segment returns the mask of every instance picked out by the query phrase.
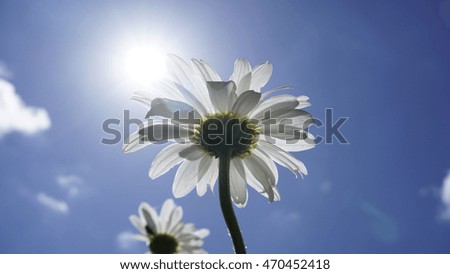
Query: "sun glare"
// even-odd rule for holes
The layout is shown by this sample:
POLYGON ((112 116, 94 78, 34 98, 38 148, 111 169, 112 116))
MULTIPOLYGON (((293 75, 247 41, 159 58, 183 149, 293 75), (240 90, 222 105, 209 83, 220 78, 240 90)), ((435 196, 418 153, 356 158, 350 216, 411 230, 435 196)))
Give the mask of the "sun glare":
POLYGON ((149 47, 134 47, 129 50, 126 54, 125 59, 125 68, 127 73, 130 80, 141 83, 147 83, 151 81, 161 77, 166 73, 165 60, 165 56, 157 50, 153 48, 149 47))

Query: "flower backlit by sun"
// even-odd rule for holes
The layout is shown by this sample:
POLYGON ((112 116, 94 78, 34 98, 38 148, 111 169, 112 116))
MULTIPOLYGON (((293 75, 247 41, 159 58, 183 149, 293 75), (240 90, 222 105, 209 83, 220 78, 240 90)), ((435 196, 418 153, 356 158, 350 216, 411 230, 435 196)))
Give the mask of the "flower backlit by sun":
POLYGON ((173 187, 174 197, 183 197, 196 188, 199 196, 204 195, 208 187, 212 190, 217 179, 219 158, 226 154, 230 161, 229 166, 230 188, 231 198, 238 207, 245 206, 248 198, 247 184, 272 201, 281 199, 277 188, 278 174, 276 163, 291 170, 296 175, 308 174, 305 165, 289 153, 310 149, 315 146, 314 138, 306 129, 312 122, 312 116, 302 109, 310 105, 306 96, 295 96, 290 94, 272 95, 273 93, 287 87, 260 92, 272 76, 272 65, 267 62, 253 68, 246 60, 240 59, 236 60, 233 73, 228 81, 223 81, 211 66, 201 60, 192 59, 189 63, 174 55, 169 55, 167 59, 169 78, 154 83, 148 92, 137 92, 133 98, 151 108, 147 117, 165 117, 170 122, 152 119, 141 125, 139 130, 130 136, 122 148, 126 152, 132 152, 142 148, 149 144, 167 141, 175 141, 160 152, 153 161, 149 172, 150 178, 155 179, 181 163, 175 176, 173 187))

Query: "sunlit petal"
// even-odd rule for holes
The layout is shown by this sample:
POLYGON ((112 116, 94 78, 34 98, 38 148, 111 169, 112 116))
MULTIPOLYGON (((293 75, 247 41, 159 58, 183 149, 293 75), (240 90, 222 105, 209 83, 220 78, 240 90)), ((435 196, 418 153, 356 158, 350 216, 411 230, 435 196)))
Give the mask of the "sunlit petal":
POLYGON ((265 63, 258 66, 252 70, 252 80, 249 89, 258 92, 260 92, 262 87, 264 87, 268 82, 272 74, 273 68, 272 64, 268 62, 265 63))
POLYGON ((197 229, 194 224, 188 223, 187 224, 182 221, 183 213, 183 209, 175 204, 172 199, 168 199, 163 204, 159 215, 153 207, 146 203, 141 203, 139 210, 140 218, 134 215, 129 216, 131 223, 138 229, 139 233, 137 236, 140 240, 145 241, 147 245, 152 253, 165 253, 169 254, 176 253, 207 253, 203 248, 203 239, 209 235, 209 229, 197 229))
POLYGON ((239 95, 239 96, 236 101, 233 105, 231 110, 236 113, 243 115, 247 115, 250 111, 252 111, 255 106, 258 105, 261 95, 260 93, 250 90, 248 90, 239 95))
POLYGON ((202 76, 205 81, 221 81, 221 79, 220 77, 217 73, 209 64, 202 60, 192 59, 192 61, 194 65, 197 70, 202 76))
POLYGON ((232 159, 230 165, 230 179, 231 183, 230 188, 231 196, 234 203, 239 207, 245 207, 247 200, 248 195, 247 192, 245 172, 244 167, 241 161, 236 159, 232 159))
POLYGON ((237 97, 235 93, 236 87, 235 83, 232 81, 227 82, 207 82, 207 87, 209 92, 209 96, 214 107, 217 112, 225 112, 229 110, 233 104, 237 97))

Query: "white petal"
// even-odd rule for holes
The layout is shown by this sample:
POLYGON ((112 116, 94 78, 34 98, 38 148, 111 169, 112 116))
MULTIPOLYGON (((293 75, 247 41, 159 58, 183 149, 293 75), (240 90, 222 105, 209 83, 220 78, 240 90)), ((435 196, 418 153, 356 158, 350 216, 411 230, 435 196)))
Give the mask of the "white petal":
POLYGON ((200 229, 196 231, 195 230, 195 234, 194 232, 195 236, 196 236, 202 239, 207 237, 207 235, 208 237, 210 233, 209 229, 200 229))
POLYGON ((195 145, 185 144, 179 144, 175 143, 171 144, 160 151, 153 161, 150 168, 149 172, 149 176, 151 179, 155 179, 169 171, 173 167, 185 159, 179 155, 179 153, 189 147, 195 145))
POLYGON ((264 141, 260 139, 258 143, 256 148, 264 151, 277 163, 284 167, 288 168, 293 172, 296 177, 298 172, 301 176, 301 174, 307 175, 307 170, 304 164, 293 156, 277 146, 264 141))
POLYGON ((236 101, 233 105, 232 108, 232 112, 241 114, 242 115, 246 115, 251 111, 252 111, 255 106, 259 103, 261 96, 261 94, 257 92, 250 90, 248 90, 239 95, 239 96, 236 101))
POLYGON ((196 72, 191 64, 186 62, 178 56, 173 55, 169 55, 167 59, 167 67, 170 75, 174 81, 174 82, 183 87, 202 103, 206 111, 212 111, 211 106, 209 102, 208 94, 205 82, 200 75, 196 72))
POLYGON ((274 186, 277 184, 278 180, 278 170, 274 162, 266 152, 260 149, 257 149, 252 151, 253 155, 259 158, 268 166, 269 170, 269 172, 273 175, 274 181, 272 186, 274 186))
POLYGON ((269 194, 273 197, 274 197, 273 187, 271 187, 272 191, 268 188, 267 187, 268 191, 266 191, 263 185, 255 178, 251 172, 250 173, 247 167, 246 170, 246 179, 248 184, 255 190, 261 194, 265 197, 270 199, 269 194))
POLYGON ((171 199, 167 199, 163 204, 161 209, 159 217, 160 217, 160 224, 161 228, 160 232, 167 232, 170 227, 168 226, 169 224, 169 220, 172 213, 175 210, 176 206, 173 200, 171 199))
POLYGON ((131 98, 131 99, 140 103, 149 108, 151 107, 151 101, 153 100, 153 96, 151 97, 148 95, 144 95, 143 96, 144 92, 136 92, 131 98))
POLYGON ((201 184, 197 184, 196 187, 197 195, 201 197, 205 195, 207 191, 207 187, 208 185, 203 183, 201 184))
POLYGON ((208 254, 205 250, 200 248, 195 248, 197 249, 190 250, 190 254, 208 254))
POLYGON ((153 99, 158 98, 164 98, 181 101, 187 103, 189 103, 180 92, 172 82, 171 80, 167 79, 152 81, 146 91, 140 91, 136 92, 131 98, 144 104, 150 107, 150 103, 153 99))
POLYGON ((201 160, 199 164, 198 177, 199 180, 201 180, 207 172, 213 162, 214 158, 208 155, 203 154, 204 157, 201 160))
POLYGON ((176 141, 182 143, 190 141, 193 135, 193 130, 185 126, 180 125, 176 124, 171 124, 166 122, 160 121, 156 121, 152 120, 141 125, 139 130, 133 133, 125 142, 123 147, 123 151, 127 153, 136 151, 144 147, 150 143, 165 143, 170 140, 176 141))
MULTIPOLYGON (((209 178, 203 180, 204 177, 208 172, 214 159, 215 158, 206 156, 202 158, 200 164, 199 162, 198 179, 199 181, 196 186, 197 193, 199 196, 203 196, 206 192, 209 178)), ((210 176, 209 173, 208 176, 210 176)))
POLYGON ((183 226, 181 238, 184 238, 182 237, 187 236, 192 237, 195 230, 195 225, 191 223, 187 223, 183 226))
POLYGON ((290 86, 282 86, 280 87, 274 88, 266 91, 263 93, 262 94, 261 100, 264 100, 269 96, 275 92, 283 90, 285 90, 289 89, 290 90, 294 88, 290 86))
POLYGON ((139 234, 135 234, 134 236, 133 234, 133 239, 137 240, 138 241, 146 242, 147 246, 149 243, 149 239, 147 235, 139 234))
POLYGON ((177 237, 182 234, 181 233, 181 232, 185 224, 184 223, 180 221, 173 229, 171 233, 173 236, 177 237))
POLYGON ((250 88, 250 87, 252 79, 252 74, 250 71, 248 74, 241 78, 241 79, 237 85, 236 93, 238 96, 244 92, 251 89, 250 88))
POLYGON ((146 225, 150 226, 149 227, 152 231, 154 233, 160 232, 161 227, 160 224, 160 219, 156 211, 148 204, 144 202, 140 204, 139 211, 139 215, 140 213, 141 220, 145 220, 146 225))
POLYGON ((275 186, 274 188, 273 186, 274 196, 274 201, 279 201, 281 200, 281 196, 280 196, 278 188, 275 186))
MULTIPOLYGON (((273 190, 273 194, 274 196, 273 201, 280 201, 281 199, 278 188, 275 186, 271 189, 273 190)), ((261 193, 264 197, 269 198, 268 194, 266 193, 261 193)))
POLYGON ((203 247, 204 241, 201 239, 195 238, 197 239, 191 239, 185 242, 184 243, 183 247, 187 250, 189 250, 192 254, 194 251, 195 250, 201 248, 202 245, 203 247))
MULTIPOLYGON (((199 196, 203 196, 206 192, 209 185, 209 187, 212 193, 213 189, 218 176, 218 159, 207 156, 204 156, 210 158, 211 162, 206 172, 198 183, 197 186, 197 193, 199 196)), ((202 165, 202 163, 199 164, 202 165)))
POLYGON ((207 82, 207 86, 209 93, 210 99, 216 111, 226 112, 230 109, 237 97, 235 93, 236 87, 235 83, 232 80, 227 82, 207 82))
POLYGON ((134 152, 143 148, 152 143, 148 141, 142 136, 136 132, 129 136, 129 137, 125 142, 123 145, 122 149, 124 153, 129 153, 134 152))
POLYGON ((204 242, 202 239, 196 238, 197 239, 193 239, 189 241, 187 245, 188 245, 192 248, 201 248, 199 247, 203 246, 204 242))
POLYGON ((192 145, 179 152, 179 156, 185 159, 192 161, 202 158, 204 155, 205 157, 205 152, 203 151, 199 145, 192 145))
POLYGON ((161 208, 160 215, 160 219, 163 220, 168 220, 168 219, 172 212, 175 208, 176 206, 173 200, 174 199, 168 199, 166 200, 165 200, 161 208))
POLYGON ((142 223, 140 218, 139 217, 135 215, 131 215, 129 218, 130 221, 135 228, 138 229, 141 234, 146 235, 147 233, 147 231, 145 229, 145 224, 142 223))
POLYGON ((299 102, 298 103, 297 97, 290 95, 278 95, 261 102, 253 111, 249 113, 249 116, 253 118, 260 119, 264 117, 268 114, 270 114, 270 117, 275 117, 293 109, 298 106, 299 102))
POLYGON ((187 102, 191 105, 202 115, 209 113, 209 109, 212 109, 213 107, 209 99, 208 101, 207 101, 203 103, 198 99, 197 95, 196 95, 192 93, 183 86, 177 83, 174 83, 177 88, 179 89, 181 94, 185 97, 187 102), (208 108, 205 107, 208 106, 208 108))
POLYGON ((199 60, 194 59, 190 60, 192 61, 194 65, 197 70, 202 76, 205 81, 221 81, 221 79, 217 73, 209 64, 202 60, 199 60))
POLYGON ((151 101, 151 107, 149 112, 147 113, 146 118, 148 118, 151 116, 159 116, 168 118, 178 122, 182 122, 182 124, 198 124, 200 120, 200 115, 197 110, 190 105, 186 103, 179 101, 168 99, 160 98, 156 98, 151 101))
POLYGON ((299 105, 295 108, 300 109, 307 107, 312 105, 308 102, 309 98, 310 97, 304 96, 298 96, 297 98, 299 102, 299 105))
POLYGON ((276 124, 264 125, 260 131, 260 133, 273 138, 276 138, 284 140, 303 140, 309 137, 306 130, 288 125, 278 122, 278 124, 276 124))
POLYGON ((180 246, 179 249, 178 253, 181 254, 192 254, 192 252, 188 249, 183 246, 180 246))
MULTIPOLYGON (((195 187, 198 182, 198 168, 201 158, 193 161, 185 160, 180 166, 175 176, 175 177, 172 189, 173 195, 177 198, 183 197, 189 193, 195 187)), ((204 157, 209 157, 208 155, 204 157)))
POLYGON ((191 231, 186 233, 182 233, 179 237, 176 238, 181 242, 182 242, 184 247, 190 247, 189 242, 192 240, 199 239, 193 234, 194 230, 191 231))
POLYGON ((183 212, 182 207, 178 206, 176 206, 169 216, 167 224, 167 233, 172 234, 173 231, 177 228, 181 221, 183 214, 183 212))
POLYGON ((272 74, 273 68, 272 64, 268 62, 265 63, 260 65, 253 69, 252 72, 251 84, 249 88, 251 90, 253 90, 257 92, 260 92, 261 88, 265 86, 269 80, 272 74))
MULTIPOLYGON (((273 188, 272 186, 273 194, 273 201, 280 201, 281 199, 278 188, 275 185, 273 188)), ((269 199, 269 195, 268 194, 264 192, 260 192, 263 196, 269 199)))
MULTIPOLYGON (((275 123, 277 123, 302 129, 306 128, 312 124, 314 122, 312 117, 311 114, 303 110, 299 109, 294 109, 276 117, 273 117, 276 119, 275 123)), ((264 124, 264 119, 260 122, 264 124)))
POLYGON ((183 232, 177 237, 180 242, 184 242, 186 244, 184 245, 189 245, 189 242, 192 240, 199 239, 193 234, 194 232, 194 230, 187 232, 183 232))
POLYGON ((234 64, 234 69, 233 73, 230 78, 230 80, 234 81, 236 84, 238 86, 242 78, 251 72, 251 66, 247 60, 243 59, 237 59, 234 64))
POLYGON ((170 100, 179 101, 195 107, 197 110, 202 112, 203 115, 206 111, 204 107, 197 98, 197 96, 193 94, 184 87, 177 83, 175 83, 171 80, 165 79, 161 81, 152 81, 147 91, 139 91, 134 94, 130 99, 137 101, 150 108, 152 101, 158 98, 166 99, 170 100))
POLYGON ((245 172, 241 159, 232 159, 230 163, 230 169, 229 173, 230 179, 230 192, 233 202, 239 207, 245 207, 247 202, 248 194, 247 192, 245 172))
POLYGON ((269 136, 262 134, 259 135, 259 139, 275 145, 286 151, 291 151, 295 152, 307 150, 315 147, 315 143, 313 134, 307 133, 307 139, 292 139, 290 140, 275 138, 273 136, 269 136))
POLYGON ((262 159, 256 156, 254 152, 249 156, 244 158, 243 160, 246 170, 246 175, 248 183, 259 192, 266 192, 268 195, 270 203, 274 200, 274 195, 272 187, 275 186, 276 180, 275 182, 275 177, 273 173, 271 173, 270 168, 262 159))

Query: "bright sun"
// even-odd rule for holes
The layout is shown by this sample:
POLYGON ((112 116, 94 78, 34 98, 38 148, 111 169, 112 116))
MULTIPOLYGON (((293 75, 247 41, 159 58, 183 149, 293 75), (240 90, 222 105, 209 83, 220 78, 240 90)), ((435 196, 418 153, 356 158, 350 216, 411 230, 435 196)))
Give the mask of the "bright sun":
POLYGON ((154 48, 150 47, 134 47, 129 50, 126 54, 125 59, 125 68, 127 73, 130 80, 140 83, 147 83, 158 78, 162 77, 166 73, 165 56, 154 48))

